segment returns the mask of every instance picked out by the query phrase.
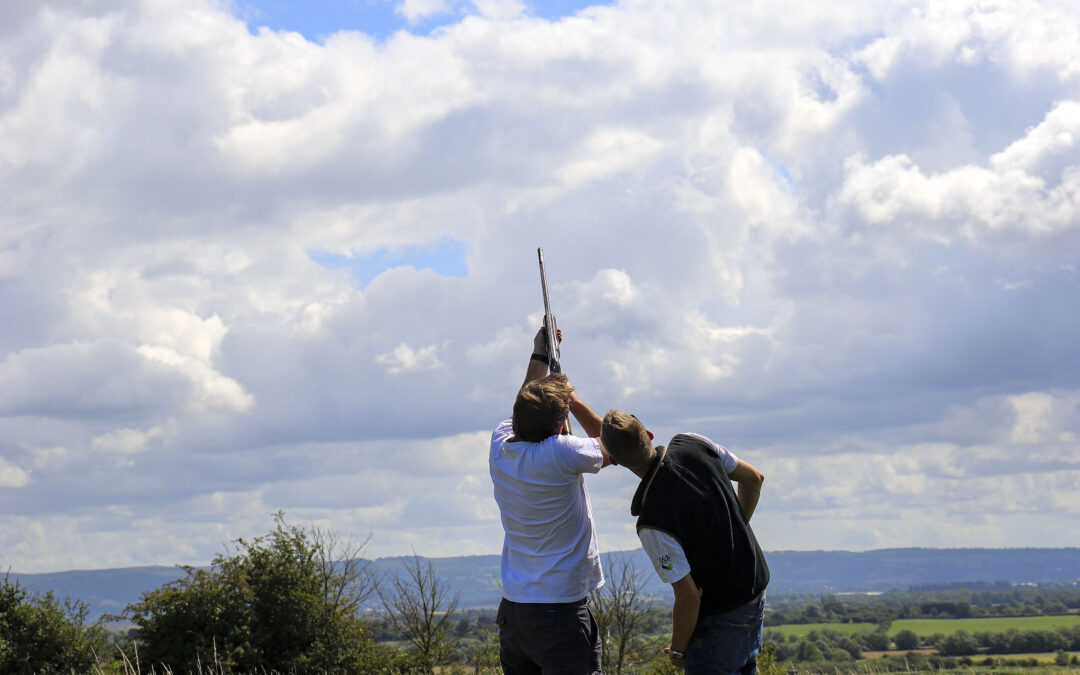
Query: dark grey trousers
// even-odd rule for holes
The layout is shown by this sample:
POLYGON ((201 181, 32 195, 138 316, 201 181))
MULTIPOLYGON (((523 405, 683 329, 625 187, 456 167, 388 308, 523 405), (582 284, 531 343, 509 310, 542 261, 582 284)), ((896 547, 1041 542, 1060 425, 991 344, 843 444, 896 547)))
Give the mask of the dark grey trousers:
POLYGON ((602 671, 601 660, 602 646, 598 628, 585 599, 569 603, 516 603, 503 598, 496 618, 500 637, 500 659, 503 671, 507 675, 600 675, 602 671))

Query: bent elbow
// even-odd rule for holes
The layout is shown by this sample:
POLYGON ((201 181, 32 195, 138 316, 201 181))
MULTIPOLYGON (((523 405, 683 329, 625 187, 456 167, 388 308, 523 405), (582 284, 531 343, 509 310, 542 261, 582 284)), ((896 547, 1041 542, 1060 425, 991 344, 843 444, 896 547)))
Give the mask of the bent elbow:
POLYGON ((765 479, 764 474, 757 470, 751 468, 751 470, 740 477, 738 481, 741 486, 752 491, 759 492, 765 479))

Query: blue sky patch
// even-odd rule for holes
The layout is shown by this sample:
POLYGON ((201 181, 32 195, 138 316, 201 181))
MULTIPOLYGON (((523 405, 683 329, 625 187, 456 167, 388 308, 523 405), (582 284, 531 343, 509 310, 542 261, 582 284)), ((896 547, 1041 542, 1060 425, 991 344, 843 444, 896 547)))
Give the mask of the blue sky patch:
POLYGON ((364 256, 352 256, 321 251, 313 251, 308 254, 313 261, 326 268, 334 270, 344 268, 350 269, 354 284, 361 289, 365 287, 382 272, 398 267, 411 266, 418 270, 423 269, 430 269, 443 276, 462 278, 467 276, 467 267, 465 261, 465 243, 453 239, 445 238, 429 244, 411 245, 392 249, 384 248, 364 256))
MULTIPOLYGON (((475 12, 474 4, 460 0, 445 0, 446 10, 410 24, 397 10, 403 0, 308 0, 301 2, 294 0, 236 0, 234 6, 236 16, 245 21, 253 34, 263 25, 275 31, 286 30, 299 32, 309 41, 321 43, 327 36, 342 30, 357 30, 382 41, 397 31, 406 30, 417 35, 427 35, 440 26, 450 25, 475 12)), ((576 13, 583 8, 596 5, 608 5, 612 2, 590 2, 586 0, 535 0, 526 4, 528 14, 553 21, 576 13)))
POLYGON ((789 189, 793 186, 793 178, 785 165, 779 160, 771 156, 762 149, 758 147, 758 151, 764 159, 768 165, 772 167, 782 178, 789 189))

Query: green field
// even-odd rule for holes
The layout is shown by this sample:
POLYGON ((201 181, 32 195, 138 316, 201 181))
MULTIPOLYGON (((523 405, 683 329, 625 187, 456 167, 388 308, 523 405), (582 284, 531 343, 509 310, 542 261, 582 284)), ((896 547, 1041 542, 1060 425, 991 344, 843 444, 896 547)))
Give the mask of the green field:
POLYGON ((1039 631, 1052 630, 1061 626, 1071 627, 1080 624, 1080 615, 1053 615, 1018 617, 971 618, 959 619, 905 619, 893 621, 888 631, 890 637, 903 630, 909 630, 921 636, 929 636, 937 633, 948 635, 962 630, 969 633, 982 632, 996 633, 1014 629, 1021 631, 1039 631))
MULTIPOLYGON (((1034 659, 1038 660, 1041 664, 1049 665, 1053 664, 1056 657, 1056 652, 1048 653, 1025 653, 1019 654, 989 655, 981 654, 972 658, 978 660, 985 659, 987 656, 1005 661, 1011 660, 1034 659)), ((1071 657, 1080 655, 1076 652, 1066 651, 1067 656, 1071 657)))
MULTIPOLYGON (((969 633, 982 632, 996 633, 1014 629, 1021 631, 1042 631, 1064 626, 1069 627, 1080 625, 1080 614, 1063 615, 953 619, 906 619, 893 621, 887 633, 891 636, 903 630, 910 630, 921 636, 937 634, 949 635, 962 630, 969 633)), ((812 631, 828 630, 846 634, 872 632, 877 629, 877 625, 872 623, 815 623, 811 624, 789 624, 776 626, 766 625, 766 630, 774 630, 784 634, 803 638, 812 631)))
POLYGON ((813 631, 820 631, 827 630, 847 634, 867 632, 872 632, 877 628, 877 624, 869 623, 824 623, 802 624, 789 624, 777 626, 771 626, 766 623, 765 630, 775 630, 786 635, 793 635, 797 637, 803 637, 813 631))

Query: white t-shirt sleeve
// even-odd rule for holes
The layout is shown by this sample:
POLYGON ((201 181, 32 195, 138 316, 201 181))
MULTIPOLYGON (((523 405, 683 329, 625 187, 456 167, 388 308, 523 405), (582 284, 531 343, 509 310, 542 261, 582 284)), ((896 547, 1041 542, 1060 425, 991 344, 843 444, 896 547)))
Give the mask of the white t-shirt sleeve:
POLYGON ((505 440, 513 435, 512 418, 508 418, 498 424, 492 435, 492 443, 505 441, 505 440))
POLYGON ((579 475, 583 473, 597 473, 603 465, 603 455, 597 439, 581 437, 570 435, 558 435, 547 438, 543 443, 551 446, 556 460, 563 471, 570 475, 579 475))
POLYGON ((717 453, 720 458, 726 474, 730 474, 735 470, 740 460, 727 448, 716 443, 710 439, 700 434, 694 433, 685 433, 684 435, 699 439, 710 445, 717 453))
POLYGON ((603 455, 597 439, 574 437, 576 441, 575 448, 573 455, 573 461, 576 469, 581 473, 597 473, 603 467, 603 455))
POLYGON ((650 559, 660 579, 665 583, 675 583, 687 575, 691 570, 683 549, 676 538, 669 534, 653 528, 642 528, 637 532, 643 548, 650 559))

